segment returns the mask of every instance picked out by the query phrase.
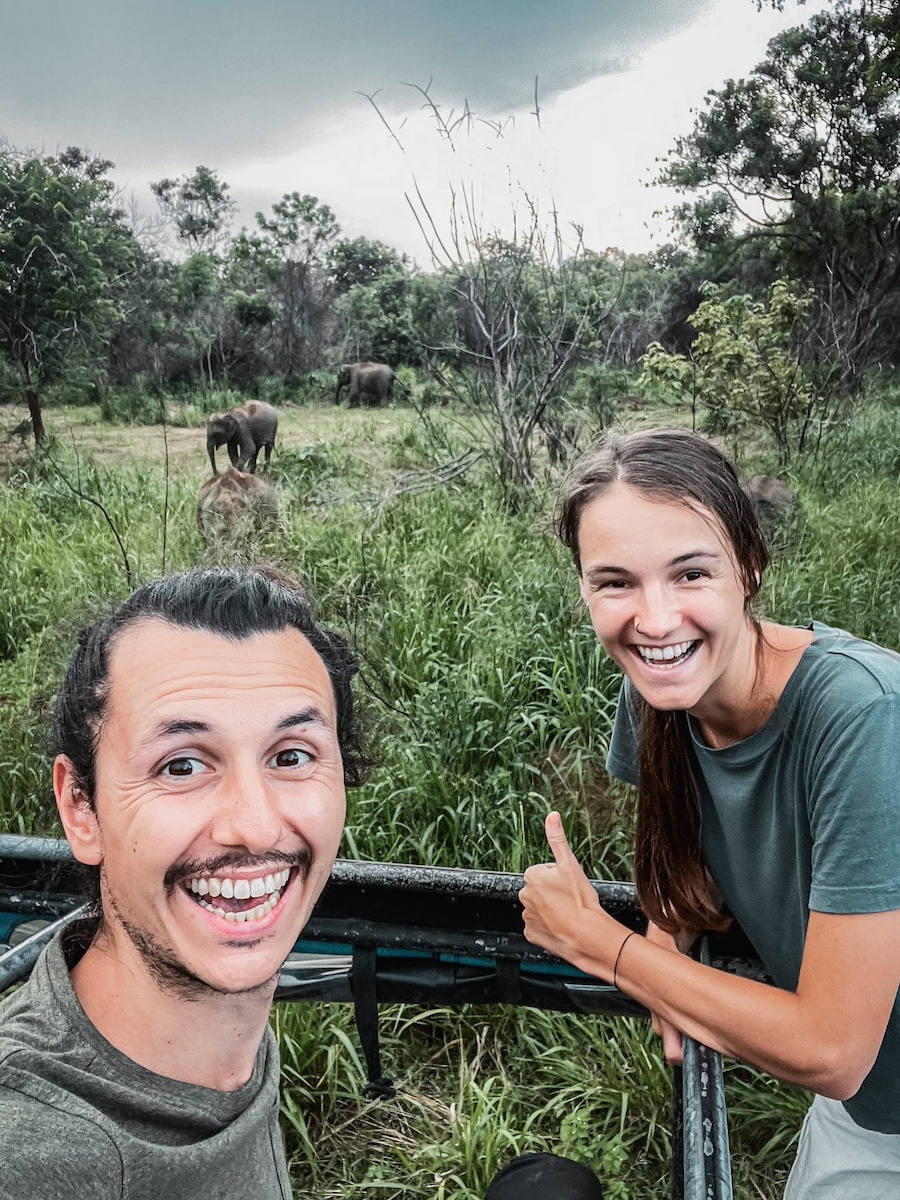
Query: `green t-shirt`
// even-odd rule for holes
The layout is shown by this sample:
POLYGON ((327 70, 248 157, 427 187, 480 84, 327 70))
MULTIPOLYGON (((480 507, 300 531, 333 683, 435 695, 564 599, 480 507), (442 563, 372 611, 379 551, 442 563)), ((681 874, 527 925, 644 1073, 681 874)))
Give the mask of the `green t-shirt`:
MULTIPOLYGON (((773 980, 783 989, 794 990, 798 981, 810 909, 828 913, 871 913, 900 909, 900 655, 815 622, 814 640, 804 653, 766 724, 747 739, 718 751, 706 746, 696 722, 684 715, 701 773, 701 850, 704 861, 730 909, 747 934, 773 980)), ((900 998, 898 994, 877 1060, 857 1094, 844 1105, 856 1124, 883 1133, 900 1134, 900 998)), ((636 692, 626 679, 619 700, 607 764, 612 775, 636 785, 638 776, 636 692)))
MULTIPOLYGON (((237 1091, 225 1092, 171 1080, 141 1067, 109 1044, 88 1020, 71 986, 63 942, 57 936, 38 961, 28 982, 0 1005, 0 1200, 219 1200, 228 1196, 288 1200, 291 1192, 278 1121, 279 1067, 277 1048, 271 1030, 265 1032, 250 1080, 237 1091)), ((63 931, 67 951, 77 926, 63 931)))

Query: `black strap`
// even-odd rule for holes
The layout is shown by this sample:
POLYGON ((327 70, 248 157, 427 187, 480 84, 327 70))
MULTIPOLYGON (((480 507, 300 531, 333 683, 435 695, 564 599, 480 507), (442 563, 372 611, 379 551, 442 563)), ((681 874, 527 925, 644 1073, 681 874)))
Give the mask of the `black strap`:
POLYGON ((500 1002, 521 1006, 523 1002, 521 983, 520 965, 518 960, 498 955, 496 961, 498 988, 500 1002))
POLYGON ((351 980, 354 1000, 355 1019, 362 1051, 366 1061, 368 1081, 363 1094, 370 1099, 391 1099, 397 1094, 392 1079, 382 1075, 380 1056, 378 1024, 378 1007, 376 983, 376 946, 358 944, 353 947, 351 980))

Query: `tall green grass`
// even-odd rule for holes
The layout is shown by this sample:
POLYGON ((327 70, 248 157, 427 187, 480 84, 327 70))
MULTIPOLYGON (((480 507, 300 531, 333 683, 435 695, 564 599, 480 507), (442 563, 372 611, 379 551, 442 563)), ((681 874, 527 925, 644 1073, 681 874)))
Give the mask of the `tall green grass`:
MULTIPOLYGON (((360 423, 360 440, 286 454, 278 469, 284 526, 259 545, 239 548, 301 573, 315 590, 324 619, 353 634, 363 653, 358 695, 369 725, 378 765, 369 784, 351 795, 343 853, 355 857, 513 870, 546 857, 541 821, 551 805, 561 807, 579 855, 601 877, 630 877, 628 798, 606 778, 602 767, 618 683, 579 606, 572 570, 533 512, 509 513, 485 471, 445 490, 363 506, 338 486, 345 476, 358 481, 369 434, 360 423)), ((273 1017, 282 1047, 284 1128, 298 1195, 313 1197, 436 1197, 457 1200, 481 1195, 489 1175, 517 1151, 544 1148, 570 1153, 596 1166, 612 1198, 644 1200, 665 1194, 669 1158, 670 1076, 646 1022, 565 1016, 511 1009, 430 1010, 398 1006, 384 1011, 384 1059, 401 1088, 393 1102, 362 1101, 363 1073, 349 1011, 337 1005, 279 1006, 273 1017)), ((59 473, 102 502, 122 538, 134 579, 147 578, 170 569, 210 560, 195 527, 193 486, 177 478, 166 482, 158 464, 132 464, 110 471, 56 449, 54 463, 33 461, 0 488, 0 827, 25 832, 55 832, 45 731, 53 694, 79 624, 128 590, 123 559, 103 512, 74 494, 59 473)), ((804 512, 791 551, 774 562, 762 605, 776 619, 798 623, 818 618, 900 648, 900 413, 875 412, 846 437, 840 454, 797 471, 804 512)), ((806 1096, 736 1064, 727 1070, 737 1196, 745 1200, 780 1196, 806 1096)), ((406 466, 427 452, 405 428, 389 452, 406 466)))

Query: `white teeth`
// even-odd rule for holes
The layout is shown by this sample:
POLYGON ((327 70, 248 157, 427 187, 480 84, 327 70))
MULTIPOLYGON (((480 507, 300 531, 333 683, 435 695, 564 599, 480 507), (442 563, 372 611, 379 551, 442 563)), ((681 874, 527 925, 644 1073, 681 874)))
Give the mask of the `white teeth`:
POLYGON ((196 896, 222 897, 239 899, 260 898, 281 891, 288 882, 291 872, 290 868, 272 874, 248 879, 237 879, 210 877, 196 877, 189 880, 185 885, 196 896))
POLYGON ((231 923, 243 923, 261 920, 271 912, 281 898, 281 893, 276 891, 262 904, 256 906, 252 909, 241 912, 228 912, 202 899, 198 901, 202 907, 231 923))
POLYGON ((692 641, 686 641, 678 644, 661 647, 635 646, 638 652, 645 662, 670 662, 684 657, 696 643, 692 641))

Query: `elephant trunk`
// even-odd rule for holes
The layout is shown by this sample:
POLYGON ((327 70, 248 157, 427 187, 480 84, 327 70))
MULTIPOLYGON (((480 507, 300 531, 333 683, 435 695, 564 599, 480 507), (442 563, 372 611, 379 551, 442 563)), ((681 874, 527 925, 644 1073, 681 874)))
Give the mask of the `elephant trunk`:
POLYGON ((207 439, 207 450, 214 476, 218 475, 215 457, 216 448, 218 444, 213 435, 208 434, 207 439))

